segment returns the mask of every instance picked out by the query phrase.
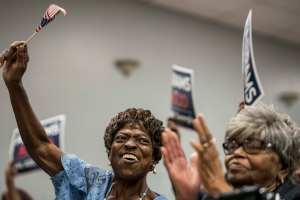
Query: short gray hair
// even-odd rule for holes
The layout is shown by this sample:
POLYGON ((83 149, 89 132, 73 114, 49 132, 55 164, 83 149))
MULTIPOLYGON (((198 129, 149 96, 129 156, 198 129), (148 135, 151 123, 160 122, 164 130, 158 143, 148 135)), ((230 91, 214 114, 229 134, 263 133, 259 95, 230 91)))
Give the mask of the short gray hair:
POLYGON ((282 113, 277 112, 272 105, 268 106, 264 104, 260 103, 259 105, 246 107, 230 120, 226 131, 225 140, 229 140, 233 139, 242 140, 253 137, 261 139, 267 143, 271 143, 275 151, 281 159, 283 166, 287 168, 290 175, 294 171, 297 166, 299 166, 300 156, 300 133, 298 128, 295 122, 291 119, 289 115, 282 113))

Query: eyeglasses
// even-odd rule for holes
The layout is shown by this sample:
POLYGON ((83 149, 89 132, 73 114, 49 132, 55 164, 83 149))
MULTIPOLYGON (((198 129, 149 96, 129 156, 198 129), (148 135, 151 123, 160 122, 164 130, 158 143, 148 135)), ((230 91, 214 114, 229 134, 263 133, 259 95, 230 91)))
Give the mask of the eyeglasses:
POLYGON ((229 155, 234 153, 235 150, 242 146, 244 151, 249 154, 257 154, 261 152, 262 151, 272 148, 272 144, 271 143, 267 143, 264 141, 256 139, 246 139, 246 140, 239 142, 238 142, 235 140, 229 140, 223 143, 223 148, 225 155, 229 155))

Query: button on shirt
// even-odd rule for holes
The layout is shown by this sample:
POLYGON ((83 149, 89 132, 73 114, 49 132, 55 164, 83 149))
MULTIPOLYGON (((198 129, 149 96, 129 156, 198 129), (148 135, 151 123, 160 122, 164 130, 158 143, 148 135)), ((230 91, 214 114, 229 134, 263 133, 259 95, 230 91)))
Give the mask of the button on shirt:
MULTIPOLYGON (((54 176, 51 179, 55 189, 56 198, 54 199, 61 200, 103 200, 107 192, 109 192, 110 188, 112 184, 113 174, 111 171, 98 168, 87 163, 79 158, 75 155, 69 154, 62 154, 61 161, 64 169, 54 176)), ((159 195, 153 200, 167 200, 164 196, 159 195)))

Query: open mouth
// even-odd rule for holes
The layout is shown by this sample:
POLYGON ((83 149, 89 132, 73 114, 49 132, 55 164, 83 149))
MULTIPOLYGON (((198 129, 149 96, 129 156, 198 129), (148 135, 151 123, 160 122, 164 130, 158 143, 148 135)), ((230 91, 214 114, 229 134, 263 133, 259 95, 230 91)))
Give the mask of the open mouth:
POLYGON ((124 154, 123 154, 122 158, 127 161, 130 162, 137 162, 138 160, 138 159, 135 155, 126 153, 124 154))

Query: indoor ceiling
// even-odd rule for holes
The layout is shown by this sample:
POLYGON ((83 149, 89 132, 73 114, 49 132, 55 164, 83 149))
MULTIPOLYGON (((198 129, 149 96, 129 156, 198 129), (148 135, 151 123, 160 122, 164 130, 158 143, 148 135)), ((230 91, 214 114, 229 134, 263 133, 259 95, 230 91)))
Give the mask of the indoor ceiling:
POLYGON ((192 15, 198 17, 209 19, 223 24, 240 28, 244 27, 244 22, 248 13, 249 9, 253 9, 253 30, 259 33, 269 36, 285 40, 298 45, 300 44, 300 0, 222 0, 224 1, 218 0, 145 0, 149 3, 192 15))

